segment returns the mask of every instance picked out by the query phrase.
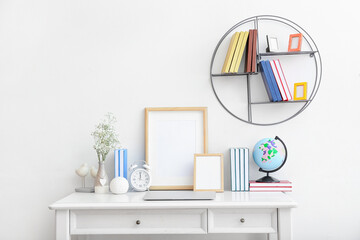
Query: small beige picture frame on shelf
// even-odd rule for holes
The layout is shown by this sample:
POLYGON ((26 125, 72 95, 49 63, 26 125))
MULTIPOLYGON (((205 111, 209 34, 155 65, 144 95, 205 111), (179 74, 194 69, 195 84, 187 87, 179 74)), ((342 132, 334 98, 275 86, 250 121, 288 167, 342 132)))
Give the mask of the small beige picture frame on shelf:
POLYGON ((224 183, 223 162, 223 154, 194 154, 194 186, 193 191, 209 191, 224 192, 224 183))

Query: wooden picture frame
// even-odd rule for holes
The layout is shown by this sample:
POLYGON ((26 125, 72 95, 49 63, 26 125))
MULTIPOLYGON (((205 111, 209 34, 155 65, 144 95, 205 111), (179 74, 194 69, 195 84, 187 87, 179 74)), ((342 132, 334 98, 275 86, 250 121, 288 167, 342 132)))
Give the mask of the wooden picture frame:
POLYGON ((301 82, 299 83, 295 83, 294 86, 294 98, 295 102, 297 100, 306 100, 307 98, 307 82, 301 82), (303 87, 303 92, 302 96, 298 96, 299 92, 297 89, 300 87, 303 87))
POLYGON ((267 43, 268 47, 266 48, 266 52, 278 52, 279 50, 279 46, 277 38, 272 36, 266 35, 267 43))
POLYGON ((223 160, 223 154, 194 154, 194 186, 193 191, 209 191, 224 192, 224 181, 223 160))
POLYGON ((197 153, 202 154, 207 153, 207 107, 174 107, 172 108, 145 108, 145 140, 146 162, 151 168, 152 181, 151 190, 193 190, 193 156, 197 153))
POLYGON ((289 41, 288 52, 292 52, 299 51, 301 50, 302 38, 302 34, 300 33, 296 33, 298 34, 290 34, 289 39, 289 41), (296 41, 297 39, 297 43, 296 47, 294 47, 292 46, 294 41, 296 41))

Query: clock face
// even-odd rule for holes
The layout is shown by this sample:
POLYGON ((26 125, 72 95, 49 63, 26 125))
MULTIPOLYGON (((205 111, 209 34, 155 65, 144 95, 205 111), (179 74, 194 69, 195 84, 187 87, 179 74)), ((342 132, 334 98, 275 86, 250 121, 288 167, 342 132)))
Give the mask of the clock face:
POLYGON ((131 174, 130 179, 130 183, 134 190, 139 191, 146 191, 149 187, 151 182, 149 181, 151 180, 150 177, 149 172, 144 169, 137 169, 131 174))

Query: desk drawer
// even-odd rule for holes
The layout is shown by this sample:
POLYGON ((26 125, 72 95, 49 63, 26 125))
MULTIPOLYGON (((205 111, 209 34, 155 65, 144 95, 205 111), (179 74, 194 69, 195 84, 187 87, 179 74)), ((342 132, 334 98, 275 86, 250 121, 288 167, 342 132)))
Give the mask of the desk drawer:
POLYGON ((209 221, 208 229, 209 233, 273 233, 277 232, 277 209, 208 209, 208 223, 209 221))
POLYGON ((70 232, 72 235, 87 234, 166 234, 168 233, 173 234, 189 233, 194 234, 202 234, 207 233, 207 213, 206 209, 174 209, 142 210, 74 210, 70 211, 70 232))

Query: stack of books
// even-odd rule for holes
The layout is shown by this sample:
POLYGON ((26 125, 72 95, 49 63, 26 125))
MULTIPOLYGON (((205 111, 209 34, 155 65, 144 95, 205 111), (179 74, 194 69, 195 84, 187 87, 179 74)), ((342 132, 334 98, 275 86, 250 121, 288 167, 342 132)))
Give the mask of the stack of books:
POLYGON ((127 178, 127 149, 115 149, 114 152, 114 166, 115 170, 114 177, 122 177, 127 178))
POLYGON ((249 191, 249 149, 247 148, 232 148, 230 149, 231 179, 231 191, 249 191))
POLYGON ((257 38, 257 29, 250 29, 249 31, 235 32, 232 37, 230 42, 225 60, 223 66, 221 73, 239 73, 244 72, 240 69, 240 65, 244 55, 246 56, 245 68, 245 72, 256 72, 256 60, 257 38), (243 53, 248 52, 245 54, 243 53))
POLYGON ((293 99, 288 83, 286 79, 281 65, 279 59, 274 60, 259 61, 260 70, 265 87, 270 101, 274 102, 285 101, 289 101, 293 99))
POLYGON ((280 182, 268 183, 257 182, 253 180, 251 180, 249 181, 250 187, 250 191, 253 192, 292 192, 292 182, 291 182, 287 180, 280 180, 280 182))

